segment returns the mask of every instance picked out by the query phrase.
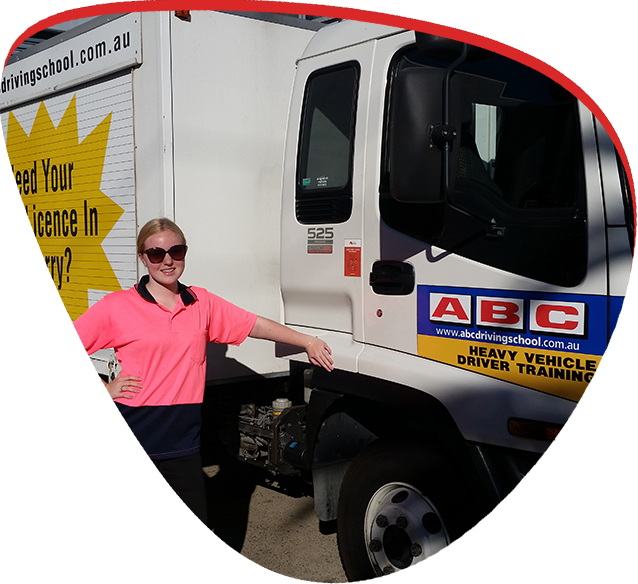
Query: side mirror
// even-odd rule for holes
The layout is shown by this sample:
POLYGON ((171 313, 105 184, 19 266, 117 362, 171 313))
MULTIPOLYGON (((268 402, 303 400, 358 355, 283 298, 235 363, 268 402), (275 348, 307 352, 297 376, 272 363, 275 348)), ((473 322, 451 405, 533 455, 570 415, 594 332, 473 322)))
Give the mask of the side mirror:
POLYGON ((475 46, 438 36, 416 32, 415 37, 418 50, 427 57, 438 60, 447 65, 447 69, 413 67, 401 71, 395 78, 389 132, 390 193, 398 202, 422 203, 439 203, 446 199, 453 189, 458 163, 458 135, 461 130, 460 98, 461 94, 459 77, 453 74, 457 67, 465 61, 474 61, 489 58, 490 52, 475 46))
MULTIPOLYGON (((455 75, 451 79, 449 125, 443 126, 443 87, 446 71, 442 69, 414 67, 401 71, 394 81, 392 106, 390 111, 389 134, 390 193, 396 201, 412 203, 438 203, 444 201, 444 156, 445 142, 449 144, 449 169, 455 169, 458 163, 458 147, 454 146, 455 133, 460 127, 459 101, 460 91, 456 88, 455 75)), ((452 171, 448 177, 452 188, 456 172, 452 171)))
MULTIPOLYGON (((415 33, 417 47, 424 55, 450 63, 460 56, 464 43, 450 39, 421 32, 415 33)), ((439 8, 422 12, 416 17, 420 20, 463 29, 463 11, 455 8, 439 8)), ((468 10, 467 17, 467 30, 491 38, 496 38, 496 26, 492 17, 488 14, 474 10, 468 10)), ((489 57, 492 53, 473 45, 468 45, 468 51, 467 61, 475 61, 489 57)))

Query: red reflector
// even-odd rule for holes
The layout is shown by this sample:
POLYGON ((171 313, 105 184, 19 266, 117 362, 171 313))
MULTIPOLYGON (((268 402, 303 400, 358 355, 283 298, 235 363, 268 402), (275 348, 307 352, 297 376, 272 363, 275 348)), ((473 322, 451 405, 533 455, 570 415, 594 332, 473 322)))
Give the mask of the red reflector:
POLYGON ((510 434, 517 437, 548 441, 553 441, 557 436, 563 426, 558 424, 522 419, 513 418, 508 421, 508 430, 510 434))
POLYGON ((191 11, 189 10, 178 10, 176 11, 175 12, 175 16, 180 19, 186 21, 190 22, 191 20, 191 11))

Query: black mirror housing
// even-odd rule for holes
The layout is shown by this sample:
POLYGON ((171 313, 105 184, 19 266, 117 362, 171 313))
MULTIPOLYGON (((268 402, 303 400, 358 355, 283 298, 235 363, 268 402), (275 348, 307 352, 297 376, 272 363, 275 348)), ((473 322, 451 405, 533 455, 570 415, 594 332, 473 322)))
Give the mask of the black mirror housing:
MULTIPOLYGON (((421 32, 415 32, 417 47, 424 55, 450 63, 459 57, 465 43, 442 37, 421 32)), ((419 13, 417 19, 433 23, 463 29, 463 11, 455 8, 439 8, 419 13)), ((496 38, 496 26, 492 17, 488 14, 474 10, 469 10, 467 15, 468 31, 476 33, 491 38, 496 38)), ((479 60, 490 56, 490 52, 473 45, 468 45, 469 52, 467 57, 467 61, 479 60)))
MULTIPOLYGON (((458 148, 455 144, 456 133, 460 126, 458 101, 459 91, 455 91, 454 75, 451 80, 450 103, 450 123, 443 127, 443 87, 445 69, 413 67, 401 71, 395 80, 389 126, 390 193, 396 201, 410 203, 439 203, 444 200, 443 151, 446 141, 450 152, 450 169, 456 169, 458 157, 458 148)), ((449 179, 452 188, 455 173, 451 172, 449 179)))

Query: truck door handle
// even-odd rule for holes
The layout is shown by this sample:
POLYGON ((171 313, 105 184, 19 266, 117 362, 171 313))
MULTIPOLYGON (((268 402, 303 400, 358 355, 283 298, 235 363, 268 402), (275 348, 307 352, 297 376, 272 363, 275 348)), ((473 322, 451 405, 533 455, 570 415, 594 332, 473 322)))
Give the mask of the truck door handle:
POLYGON ((381 295, 408 295, 413 292, 415 285, 415 278, 414 267, 410 264, 405 262, 386 260, 380 260, 373 263, 369 282, 374 292, 381 295))

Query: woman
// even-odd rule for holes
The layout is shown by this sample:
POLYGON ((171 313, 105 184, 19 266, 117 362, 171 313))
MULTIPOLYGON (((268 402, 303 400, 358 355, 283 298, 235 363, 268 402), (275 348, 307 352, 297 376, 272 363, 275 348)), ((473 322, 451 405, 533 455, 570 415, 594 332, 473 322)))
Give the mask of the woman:
POLYGON ((185 286, 178 281, 185 269, 186 240, 180 228, 168 219, 156 219, 147 223, 138 233, 137 255, 149 272, 132 289, 114 292, 106 296, 75 321, 76 329, 89 355, 102 348, 115 348, 122 374, 105 386, 137 438, 167 481, 195 514, 206 523, 206 503, 199 440, 206 371, 206 346, 208 342, 238 345, 248 337, 271 340, 304 348, 313 364, 332 371, 333 363, 330 347, 321 339, 300 333, 273 321, 246 311, 201 288, 185 286))

